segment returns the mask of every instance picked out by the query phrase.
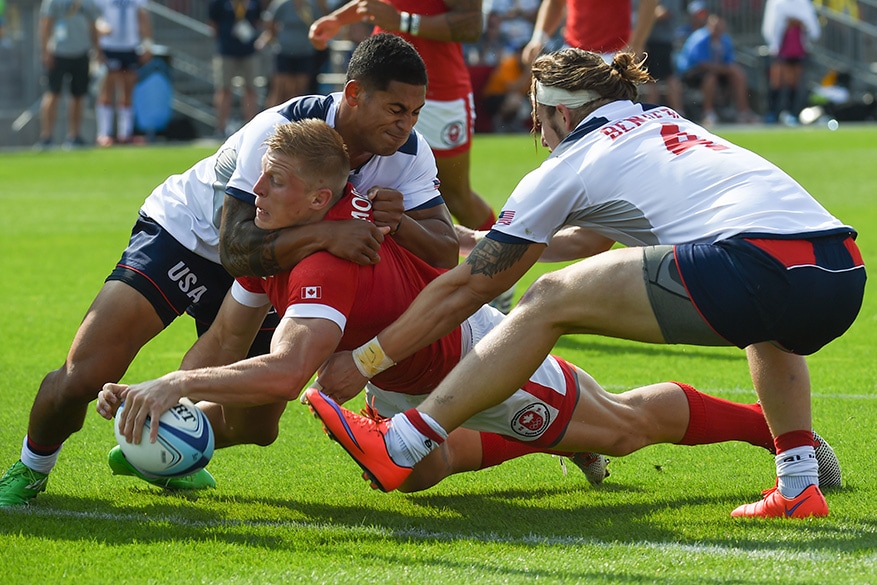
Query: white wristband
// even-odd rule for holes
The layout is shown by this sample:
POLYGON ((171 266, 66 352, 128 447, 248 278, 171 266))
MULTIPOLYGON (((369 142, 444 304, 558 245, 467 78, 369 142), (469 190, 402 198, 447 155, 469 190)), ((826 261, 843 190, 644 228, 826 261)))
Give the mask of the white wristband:
POLYGON ((400 14, 400 27, 399 25, 400 32, 408 33, 410 29, 411 19, 411 14, 407 12, 403 11, 400 14))
POLYGON ((413 36, 418 36, 421 22, 421 14, 411 14, 410 19, 410 26, 409 33, 413 36))
POLYGON ((537 43, 543 46, 550 40, 550 36, 543 30, 534 28, 531 38, 531 42, 537 43))
POLYGON ((389 368, 396 365, 394 361, 386 355, 378 340, 377 335, 365 344, 353 350, 352 355, 355 364, 357 368, 364 377, 370 379, 389 368))

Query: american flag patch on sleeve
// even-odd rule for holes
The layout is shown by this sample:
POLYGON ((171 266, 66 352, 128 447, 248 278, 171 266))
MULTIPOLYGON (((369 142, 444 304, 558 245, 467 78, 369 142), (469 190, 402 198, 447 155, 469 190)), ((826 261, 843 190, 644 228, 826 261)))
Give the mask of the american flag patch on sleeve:
POLYGON ((503 210, 499 215, 497 219, 496 224, 501 225, 510 225, 515 215, 515 211, 511 210, 503 210))

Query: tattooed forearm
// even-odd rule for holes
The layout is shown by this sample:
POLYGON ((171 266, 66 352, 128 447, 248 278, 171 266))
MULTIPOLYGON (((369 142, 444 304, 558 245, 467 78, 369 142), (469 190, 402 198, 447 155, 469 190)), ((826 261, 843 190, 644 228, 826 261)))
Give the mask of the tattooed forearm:
POLYGON ((482 274, 491 278, 515 264, 528 250, 530 244, 516 244, 502 243, 484 237, 475 247, 466 259, 466 263, 470 265, 472 274, 482 274))
POLYGON ((275 274, 282 270, 276 255, 276 244, 279 234, 274 231, 261 230, 250 223, 245 223, 232 230, 229 237, 224 242, 222 259, 223 265, 229 273, 235 276, 265 276, 275 274))
POLYGON ((224 203, 220 242, 221 263, 232 276, 265 276, 278 273, 282 268, 279 264, 276 254, 276 246, 279 232, 263 230, 256 227, 254 222, 255 208, 231 197, 227 197, 224 203))

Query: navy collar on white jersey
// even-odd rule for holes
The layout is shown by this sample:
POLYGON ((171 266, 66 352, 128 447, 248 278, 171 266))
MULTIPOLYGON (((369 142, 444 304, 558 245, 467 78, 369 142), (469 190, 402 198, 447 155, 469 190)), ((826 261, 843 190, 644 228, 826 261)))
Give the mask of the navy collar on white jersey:
MULTIPOLYGON (((609 123, 611 120, 604 115, 600 115, 595 117, 587 118, 568 135, 561 142, 552 152, 551 156, 559 156, 573 144, 591 132, 609 123)), ((656 108, 661 106, 654 104, 635 103, 627 100, 617 100, 598 108, 590 115, 593 115, 605 109, 610 110, 614 110, 616 105, 623 104, 625 108, 636 104, 641 107, 643 112, 656 108)), ((611 113, 607 111, 606 114, 611 113)))

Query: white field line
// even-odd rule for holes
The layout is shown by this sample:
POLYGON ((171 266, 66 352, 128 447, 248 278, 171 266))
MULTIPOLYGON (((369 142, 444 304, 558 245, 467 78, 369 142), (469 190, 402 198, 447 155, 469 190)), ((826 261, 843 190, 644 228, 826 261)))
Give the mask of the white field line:
MULTIPOLYGON (((768 550, 753 550, 730 546, 690 544, 657 541, 607 542, 579 537, 548 537, 537 534, 514 537, 505 536, 495 533, 476 533, 464 534, 413 529, 389 529, 371 526, 330 524, 319 522, 291 521, 225 520, 193 520, 175 515, 144 516, 140 514, 89 512, 33 508, 7 508, 4 512, 26 516, 30 515, 46 518, 96 520, 142 524, 174 525, 187 528, 285 528, 313 530, 323 534, 327 532, 364 538, 397 538, 412 540, 453 542, 458 541, 530 546, 545 545, 596 547, 606 549, 645 549, 677 554, 698 556, 702 555, 721 556, 746 560, 805 561, 837 561, 837 552, 826 550, 795 551, 786 549, 768 550)), ((851 532, 877 534, 877 527, 872 525, 854 524, 842 529, 851 532)), ((871 557, 865 563, 877 565, 877 557, 871 557)))

